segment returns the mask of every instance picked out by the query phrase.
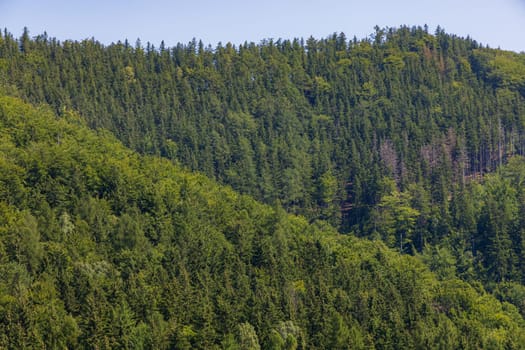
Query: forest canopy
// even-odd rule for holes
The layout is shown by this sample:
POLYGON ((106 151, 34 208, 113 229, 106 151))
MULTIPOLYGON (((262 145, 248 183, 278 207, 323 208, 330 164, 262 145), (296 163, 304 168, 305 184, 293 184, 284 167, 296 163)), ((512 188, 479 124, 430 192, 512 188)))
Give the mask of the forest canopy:
MULTIPOLYGON (((140 156, 124 147, 106 132, 96 133, 87 129, 78 116, 70 112, 57 117, 47 105, 36 108, 10 97, 0 97, 0 175, 0 345, 7 348, 47 347, 52 348, 223 348, 234 349, 257 348, 289 349, 322 348, 415 348, 419 347, 476 348, 495 346, 515 348, 525 344, 525 323, 519 309, 507 302, 500 302, 478 284, 471 285, 456 278, 446 260, 432 259, 436 275, 418 258, 393 252, 379 241, 372 242, 340 234, 326 223, 308 224, 305 218, 288 215, 280 205, 269 207, 218 185, 201 175, 191 174, 161 158, 140 156)), ((510 175, 525 178, 523 160, 520 169, 508 168, 510 175)))
POLYGON ((105 46, 94 40, 61 42, 44 34, 32 37, 26 29, 19 39, 5 30, 0 36, 0 348, 216 348, 233 349, 380 348, 518 348, 523 345, 525 306, 525 55, 483 47, 473 40, 419 27, 380 28, 367 40, 348 39, 342 32, 323 39, 266 40, 258 44, 205 46, 196 40, 170 48, 120 42, 105 46))

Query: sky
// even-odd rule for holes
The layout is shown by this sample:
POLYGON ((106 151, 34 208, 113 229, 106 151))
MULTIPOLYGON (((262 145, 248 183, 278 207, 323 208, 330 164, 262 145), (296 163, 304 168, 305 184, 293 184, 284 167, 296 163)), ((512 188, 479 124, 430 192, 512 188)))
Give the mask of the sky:
POLYGON ((438 1, 418 0, 347 0, 194 0, 188 1, 143 0, 0 0, 0 28, 5 28, 18 38, 26 26, 32 37, 44 33, 61 40, 81 40, 92 37, 105 44, 127 39, 133 44, 139 37, 143 44, 149 42, 157 47, 163 39, 167 47, 189 42, 194 38, 215 46, 218 42, 240 44, 246 41, 258 43, 263 39, 324 38, 334 33, 344 32, 348 38, 356 37, 362 39, 372 34, 376 25, 380 27, 398 27, 402 25, 428 25, 432 33, 438 24, 447 32, 464 37, 468 36, 489 47, 521 52, 525 51, 525 0, 442 0, 438 1))

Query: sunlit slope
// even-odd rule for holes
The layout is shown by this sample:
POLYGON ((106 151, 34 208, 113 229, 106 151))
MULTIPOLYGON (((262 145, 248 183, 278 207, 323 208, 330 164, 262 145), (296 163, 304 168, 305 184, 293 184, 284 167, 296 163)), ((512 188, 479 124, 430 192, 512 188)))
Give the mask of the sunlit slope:
POLYGON ((514 306, 499 302, 482 289, 452 278, 439 281, 419 260, 392 252, 382 244, 340 235, 324 222, 309 225, 304 218, 287 215, 278 203, 270 208, 199 175, 188 173, 164 159, 141 156, 125 148, 108 133, 90 131, 76 115, 66 111, 57 117, 48 106, 32 107, 15 98, 0 97, 0 346, 13 349, 30 348, 213 348, 241 349, 254 348, 292 349, 331 348, 518 348, 525 343, 525 323, 514 306))

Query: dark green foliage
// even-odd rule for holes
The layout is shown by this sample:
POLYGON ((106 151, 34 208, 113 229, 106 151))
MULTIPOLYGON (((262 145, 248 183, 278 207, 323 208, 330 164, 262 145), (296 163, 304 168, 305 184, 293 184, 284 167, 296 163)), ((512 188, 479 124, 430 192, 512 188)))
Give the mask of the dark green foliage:
MULTIPOLYGON (((173 348, 242 349, 451 348, 521 347, 525 342, 525 323, 515 306, 499 302, 480 287, 476 289, 452 276, 441 282, 416 258, 391 252, 384 244, 340 235, 326 223, 308 224, 305 219, 287 214, 280 204, 269 207, 214 183, 202 176, 185 172, 165 159, 140 156, 126 149, 105 132, 100 135, 83 127, 71 113, 58 118, 46 107, 33 108, 14 98, 0 97, 0 157, 4 168, 15 169, 15 177, 8 177, 0 202, 0 347, 13 349, 34 348, 163 349, 173 348)), ((498 295, 512 302, 519 298, 520 288, 506 289, 503 284, 498 295)), ((324 174, 321 193, 331 193, 331 175, 324 174)), ((523 178, 515 163, 507 172, 515 182, 523 178)), ((497 218, 489 216, 488 224, 500 228, 497 218)), ((394 225, 416 225, 409 219, 394 225)))
POLYGON ((511 155, 525 153, 524 56, 520 54, 482 48, 474 41, 447 34, 440 30, 431 36, 425 27, 376 29, 373 40, 347 40, 343 33, 320 40, 267 40, 258 44, 246 43, 237 47, 230 44, 207 47, 196 41, 170 48, 120 42, 106 47, 94 40, 60 42, 43 34, 31 39, 27 31, 17 41, 6 31, 0 38, 0 80, 33 103, 50 103, 59 114, 69 107, 79 111, 91 127, 109 129, 126 145, 143 153, 163 155, 269 204, 279 201, 287 211, 302 214, 311 219, 326 219, 346 233, 353 230, 366 235, 364 228, 381 196, 380 184, 384 175, 393 178, 402 191, 410 183, 417 182, 432 194, 432 204, 439 207, 441 220, 428 229, 428 235, 443 236, 450 228, 450 214, 447 207, 451 186, 493 170, 511 155))

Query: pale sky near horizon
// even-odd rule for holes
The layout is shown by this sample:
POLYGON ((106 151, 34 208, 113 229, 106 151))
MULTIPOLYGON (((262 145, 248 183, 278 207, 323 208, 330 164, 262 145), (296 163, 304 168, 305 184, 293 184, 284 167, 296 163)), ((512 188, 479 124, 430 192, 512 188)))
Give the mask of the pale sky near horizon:
POLYGON ((330 0, 319 1, 307 0, 268 0, 264 1, 240 0, 203 0, 183 1, 149 0, 0 0, 0 28, 7 28, 15 37, 19 37, 24 27, 28 27, 31 37, 46 32, 50 36, 62 40, 80 40, 92 37, 105 44, 127 39, 133 44, 138 37, 143 43, 150 42, 157 47, 163 39, 168 47, 188 42, 194 38, 215 46, 218 42, 238 44, 248 41, 257 43, 264 39, 286 39, 315 37, 324 38, 335 32, 344 32, 349 39, 355 36, 359 39, 369 36, 377 25, 381 27, 397 27, 401 25, 428 25, 432 33, 439 24, 446 32, 465 37, 469 36, 482 44, 492 47, 521 52, 525 51, 525 0, 397 0, 356 1, 330 0))

